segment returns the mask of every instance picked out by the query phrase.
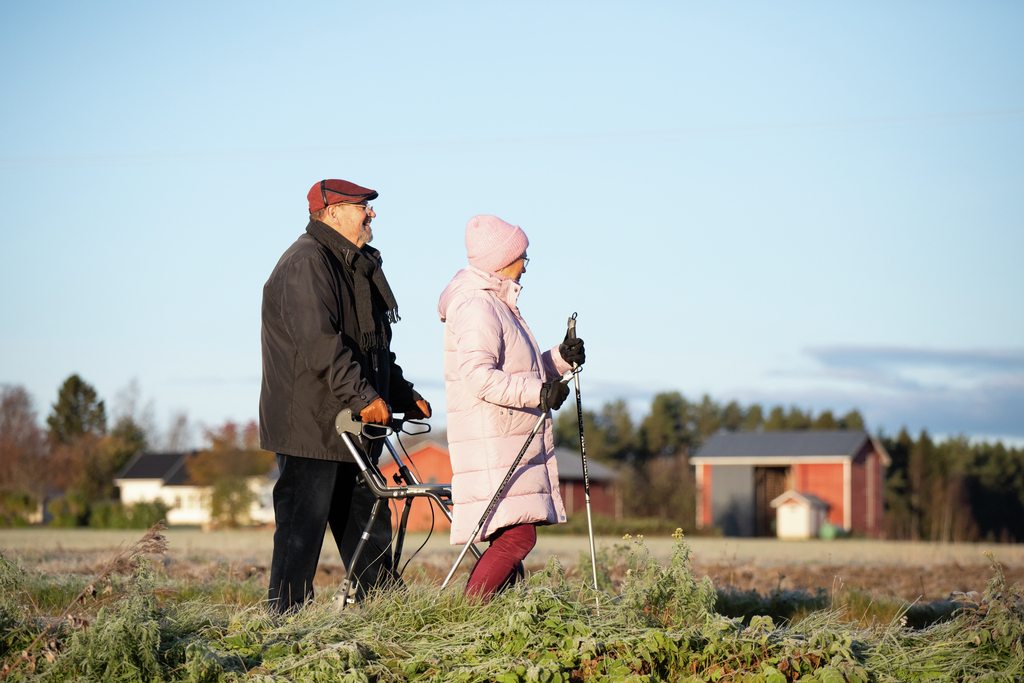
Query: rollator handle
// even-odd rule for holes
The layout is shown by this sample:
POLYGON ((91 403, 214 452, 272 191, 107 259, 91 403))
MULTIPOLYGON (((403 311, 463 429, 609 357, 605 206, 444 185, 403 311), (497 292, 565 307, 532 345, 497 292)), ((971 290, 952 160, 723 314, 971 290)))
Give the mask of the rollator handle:
POLYGON ((388 436, 395 431, 389 426, 372 423, 365 423, 353 415, 352 409, 346 408, 338 413, 335 420, 335 429, 339 436, 345 433, 362 436, 372 439, 376 439, 388 436), (366 430, 367 427, 379 430, 384 430, 383 433, 368 433, 366 430))
POLYGON ((346 433, 362 436, 371 439, 378 439, 389 436, 397 431, 413 435, 425 434, 431 431, 431 427, 428 423, 417 420, 397 418, 392 413, 392 422, 388 425, 382 425, 374 423, 365 423, 355 416, 350 408, 345 408, 337 414, 335 421, 335 430, 339 435, 346 433), (406 431, 404 428, 406 424, 414 425, 417 431, 406 431), (379 431, 376 433, 368 433, 367 428, 379 431))

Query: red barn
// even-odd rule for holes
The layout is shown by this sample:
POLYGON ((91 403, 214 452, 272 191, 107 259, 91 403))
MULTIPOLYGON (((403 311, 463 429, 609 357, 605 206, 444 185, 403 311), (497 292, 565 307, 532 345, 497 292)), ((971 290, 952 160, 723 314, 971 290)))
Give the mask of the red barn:
MULTIPOLYGON (((447 446, 433 441, 425 441, 410 449, 406 463, 424 483, 451 483, 452 470, 447 446)), ((575 513, 582 514, 586 512, 581 458, 578 453, 566 449, 556 448, 555 455, 559 470, 559 487, 569 518, 575 513)), ((588 476, 590 483, 591 507, 593 514, 616 515, 621 507, 618 491, 614 487, 614 482, 618 475, 613 469, 588 459, 588 476)), ((435 507, 432 518, 429 501, 419 498, 413 500, 407 531, 449 531, 450 523, 435 507)), ((398 467, 388 454, 381 457, 380 470, 390 485, 394 483, 393 475, 397 473, 398 467)), ((393 504, 393 523, 397 524, 405 501, 399 501, 393 504)))
MULTIPOLYGON (((554 448, 559 474, 560 495, 563 500, 568 518, 572 518, 574 514, 586 514, 586 498, 581 455, 577 452, 563 448, 554 448)), ((615 485, 618 474, 614 469, 588 458, 587 473, 590 487, 591 513, 610 517, 621 518, 622 514, 621 495, 615 485)))
POLYGON ((833 526, 868 537, 879 537, 883 534, 884 488, 885 469, 890 463, 889 455, 878 441, 862 430, 824 430, 818 431, 744 433, 720 433, 713 436, 689 461, 696 466, 698 527, 719 526, 726 536, 774 536, 775 513, 770 502, 789 490, 815 496, 829 505, 828 520, 833 526))

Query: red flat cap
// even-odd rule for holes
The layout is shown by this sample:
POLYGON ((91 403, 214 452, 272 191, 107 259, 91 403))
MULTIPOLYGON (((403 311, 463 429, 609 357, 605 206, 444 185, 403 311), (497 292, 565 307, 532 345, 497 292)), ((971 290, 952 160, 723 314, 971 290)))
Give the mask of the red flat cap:
POLYGON ((307 195, 310 215, 330 205, 338 203, 358 203, 374 199, 379 195, 376 191, 362 187, 347 181, 336 179, 327 179, 315 183, 307 195))

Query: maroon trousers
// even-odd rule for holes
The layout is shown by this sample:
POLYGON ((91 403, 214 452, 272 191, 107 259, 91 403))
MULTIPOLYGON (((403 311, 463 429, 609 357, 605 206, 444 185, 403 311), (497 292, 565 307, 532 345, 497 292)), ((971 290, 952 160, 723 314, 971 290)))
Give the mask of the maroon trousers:
POLYGON ((487 602, 496 593, 514 584, 517 579, 517 569, 519 565, 536 544, 536 527, 532 524, 523 524, 515 526, 503 528, 491 536, 490 544, 472 571, 465 591, 465 595, 475 595, 487 602))

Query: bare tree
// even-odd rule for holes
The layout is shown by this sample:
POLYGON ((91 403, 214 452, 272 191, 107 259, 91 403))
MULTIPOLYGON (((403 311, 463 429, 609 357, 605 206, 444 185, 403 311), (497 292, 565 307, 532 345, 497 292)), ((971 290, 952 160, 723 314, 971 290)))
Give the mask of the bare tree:
POLYGON ((192 442, 191 429, 186 412, 181 411, 172 416, 172 422, 167 434, 165 445, 166 450, 172 452, 183 452, 189 449, 192 442))
MULTIPOLYGON (((34 504, 42 503, 48 487, 47 446, 44 432, 38 423, 37 415, 28 392, 21 386, 4 386, 0 391, 0 492, 9 501, 20 495, 26 497, 34 504)), ((5 504, 0 500, 0 507, 5 504)))
POLYGON ((151 399, 143 404, 140 387, 137 378, 132 378, 127 385, 120 390, 115 397, 112 415, 115 425, 135 425, 144 434, 146 444, 152 446, 159 443, 159 435, 156 425, 154 401, 151 399))

